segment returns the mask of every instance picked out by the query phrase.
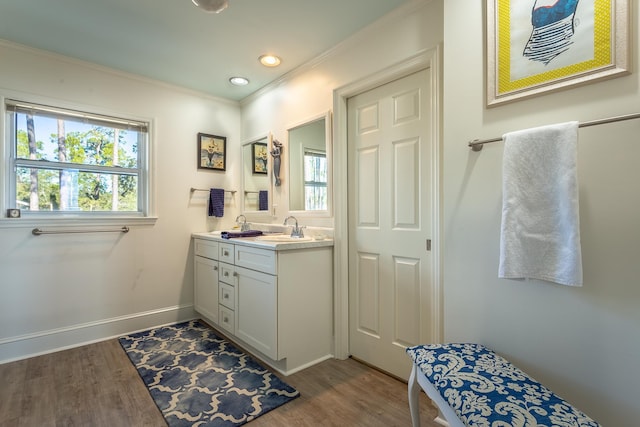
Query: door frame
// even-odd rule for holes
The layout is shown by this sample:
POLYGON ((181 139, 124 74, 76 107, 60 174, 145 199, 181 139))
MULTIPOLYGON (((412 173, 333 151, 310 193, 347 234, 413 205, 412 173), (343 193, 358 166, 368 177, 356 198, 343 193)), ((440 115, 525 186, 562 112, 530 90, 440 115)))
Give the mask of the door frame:
POLYGON ((432 335, 437 342, 441 342, 443 334, 443 303, 441 255, 442 248, 441 235, 441 213, 442 209, 441 198, 441 165, 442 161, 441 136, 442 123, 441 108, 442 91, 441 46, 436 46, 358 80, 335 89, 333 94, 334 114, 333 139, 333 169, 335 232, 334 249, 334 356, 339 359, 349 358, 349 268, 348 264, 349 246, 348 223, 348 192, 347 177, 348 167, 347 102, 349 98, 426 68, 432 68, 430 83, 432 97, 431 114, 432 160, 432 185, 431 189, 433 210, 432 223, 432 266, 433 278, 432 310, 433 316, 432 335))

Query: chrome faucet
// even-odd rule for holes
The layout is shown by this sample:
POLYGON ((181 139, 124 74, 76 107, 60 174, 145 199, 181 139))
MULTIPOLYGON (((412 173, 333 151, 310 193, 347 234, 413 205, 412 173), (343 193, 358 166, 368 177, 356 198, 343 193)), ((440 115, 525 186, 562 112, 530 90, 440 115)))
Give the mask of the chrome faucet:
POLYGON ((241 214, 236 217, 235 222, 240 225, 241 231, 242 232, 244 232, 249 230, 249 225, 246 220, 246 218, 245 216, 241 214), (239 222, 239 221, 241 217, 243 221, 241 222, 239 222))
POLYGON ((293 219, 295 222, 295 224, 292 229, 290 237, 294 238, 300 238, 304 237, 304 235, 303 230, 304 226, 299 226, 298 224, 298 220, 293 216, 289 216, 284 221, 284 223, 282 224, 286 226, 289 219, 293 219))

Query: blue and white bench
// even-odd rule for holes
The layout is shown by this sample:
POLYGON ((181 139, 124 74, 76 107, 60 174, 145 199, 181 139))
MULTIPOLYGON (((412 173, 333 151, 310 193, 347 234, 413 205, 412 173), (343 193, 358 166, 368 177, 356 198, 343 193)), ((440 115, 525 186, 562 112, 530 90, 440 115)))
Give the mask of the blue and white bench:
POLYGON ((408 387, 409 402, 413 427, 420 427, 419 400, 420 387, 438 407, 446 421, 437 419, 440 424, 456 427, 480 426, 484 427, 505 426, 537 427, 552 426, 598 427, 599 424, 517 368, 506 360, 482 345, 465 343, 466 344, 443 344, 423 345, 407 348, 407 352, 414 362, 408 387))

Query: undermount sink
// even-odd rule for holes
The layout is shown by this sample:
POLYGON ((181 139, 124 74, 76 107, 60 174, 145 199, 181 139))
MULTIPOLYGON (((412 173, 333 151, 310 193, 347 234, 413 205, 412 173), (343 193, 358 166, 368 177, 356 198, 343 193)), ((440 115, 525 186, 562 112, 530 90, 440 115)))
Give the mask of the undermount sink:
POLYGON ((308 237, 292 237, 289 235, 263 235, 255 238, 256 241, 281 242, 279 243, 286 242, 294 243, 297 242, 307 242, 313 240, 312 238, 308 237))

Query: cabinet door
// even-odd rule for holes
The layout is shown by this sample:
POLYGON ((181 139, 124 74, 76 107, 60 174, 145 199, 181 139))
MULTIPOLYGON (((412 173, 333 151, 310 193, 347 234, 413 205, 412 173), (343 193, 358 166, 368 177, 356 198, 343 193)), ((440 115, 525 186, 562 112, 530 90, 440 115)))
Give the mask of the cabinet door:
POLYGON ((218 323, 218 298, 219 294, 218 285, 218 261, 205 258, 199 256, 195 256, 194 277, 194 307, 197 312, 201 314, 214 323, 218 323))
POLYGON ((236 266, 237 279, 236 308, 236 336, 274 360, 278 360, 277 345, 277 281, 276 276, 258 272, 236 266))

